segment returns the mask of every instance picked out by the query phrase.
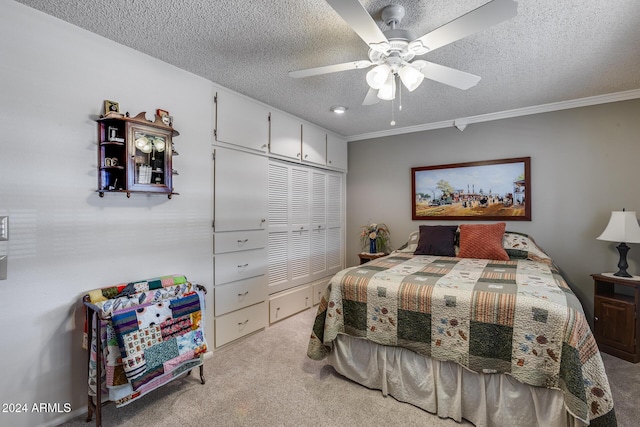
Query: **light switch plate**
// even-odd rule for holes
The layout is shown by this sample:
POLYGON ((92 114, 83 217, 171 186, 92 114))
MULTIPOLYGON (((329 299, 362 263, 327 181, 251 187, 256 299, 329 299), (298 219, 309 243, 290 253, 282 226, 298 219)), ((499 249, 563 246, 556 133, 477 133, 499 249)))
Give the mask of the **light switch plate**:
POLYGON ((8 222, 8 216, 0 216, 0 241, 6 241, 9 239, 8 230, 9 225, 8 222))
POLYGON ((0 256, 0 280, 6 280, 7 278, 7 256, 0 256))

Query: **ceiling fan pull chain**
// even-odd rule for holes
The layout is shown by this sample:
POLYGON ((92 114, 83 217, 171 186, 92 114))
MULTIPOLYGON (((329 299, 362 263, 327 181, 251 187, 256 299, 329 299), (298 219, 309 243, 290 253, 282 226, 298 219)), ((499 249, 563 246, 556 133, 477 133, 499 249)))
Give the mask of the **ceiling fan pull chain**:
POLYGON ((395 126, 396 122, 395 121, 395 114, 394 99, 392 99, 391 102, 391 113, 392 119, 390 123, 391 126, 395 126))
POLYGON ((399 78, 396 74, 396 78, 397 82, 396 85, 399 89, 399 106, 398 110, 401 111, 402 111, 402 84, 400 84, 399 78))

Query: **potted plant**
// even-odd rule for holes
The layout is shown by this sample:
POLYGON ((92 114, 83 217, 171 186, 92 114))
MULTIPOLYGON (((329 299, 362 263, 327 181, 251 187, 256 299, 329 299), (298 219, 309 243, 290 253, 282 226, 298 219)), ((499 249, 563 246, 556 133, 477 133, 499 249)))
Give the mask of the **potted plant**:
POLYGON ((390 236, 389 228, 384 223, 373 223, 362 227, 360 236, 363 250, 367 248, 367 244, 369 248, 369 253, 387 252, 389 250, 390 236))

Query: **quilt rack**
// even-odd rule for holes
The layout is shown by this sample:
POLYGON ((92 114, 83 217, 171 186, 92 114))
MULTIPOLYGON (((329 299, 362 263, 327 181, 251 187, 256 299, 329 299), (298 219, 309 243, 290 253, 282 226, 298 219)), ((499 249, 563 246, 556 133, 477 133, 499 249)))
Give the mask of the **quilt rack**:
MULTIPOLYGON (((105 315, 103 308, 92 302, 92 293, 104 291, 100 289, 83 296, 82 300, 85 308, 86 334, 88 353, 88 365, 89 381, 92 373, 92 352, 95 332, 96 352, 95 350, 95 395, 91 394, 91 390, 89 386, 86 422, 91 422, 94 413, 96 417, 96 427, 101 427, 102 423, 103 387, 103 367, 105 362, 103 352, 103 348, 107 345, 106 340, 101 339, 105 334, 103 322, 112 322, 112 315, 105 315), (95 317, 95 331, 93 325, 95 317)), ((205 384, 204 370, 202 353, 206 351, 206 342, 204 338, 204 317, 199 317, 199 327, 201 340, 198 342, 199 346, 194 354, 194 358, 182 364, 183 370, 177 370, 171 377, 162 379, 159 381, 155 380, 157 384, 144 391, 134 391, 128 398, 133 401, 175 379, 184 375, 190 375, 193 368, 199 367, 200 380, 201 384, 205 384)), ((175 277, 185 279, 181 286, 191 290, 183 295, 206 295, 207 291, 203 285, 191 285, 184 276, 166 276, 160 278, 120 285, 120 287, 152 283, 165 283, 175 277)), ((186 305, 201 307, 198 303, 191 302, 186 305)), ((151 299, 152 304, 156 304, 159 300, 151 299)), ((147 291, 150 295, 153 287, 147 291)), ((163 284, 155 288, 162 288, 163 284)), ((189 308, 182 312, 189 312, 189 308)), ((204 301, 201 297, 198 301, 204 301)), ((130 307, 136 307, 135 303, 130 307)), ((128 296, 123 294, 125 298, 128 296)))

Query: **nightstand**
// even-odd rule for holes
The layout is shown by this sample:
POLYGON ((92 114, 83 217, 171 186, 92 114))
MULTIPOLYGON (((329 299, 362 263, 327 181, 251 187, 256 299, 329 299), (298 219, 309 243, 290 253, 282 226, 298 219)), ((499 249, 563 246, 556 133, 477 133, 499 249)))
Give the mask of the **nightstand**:
POLYGON ((638 331, 640 331, 640 318, 638 314, 640 310, 640 278, 636 277, 627 279, 615 276, 609 272, 604 274, 593 274, 594 284, 594 335, 599 347, 602 351, 625 360, 635 363, 640 362, 640 345, 638 339, 638 331))
POLYGON ((360 265, 364 264, 372 260, 383 257, 389 255, 388 253, 359 253, 358 255, 360 259, 360 265))

